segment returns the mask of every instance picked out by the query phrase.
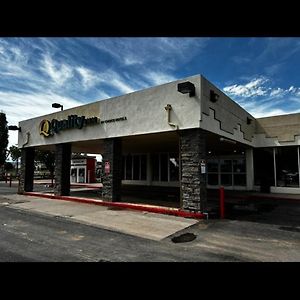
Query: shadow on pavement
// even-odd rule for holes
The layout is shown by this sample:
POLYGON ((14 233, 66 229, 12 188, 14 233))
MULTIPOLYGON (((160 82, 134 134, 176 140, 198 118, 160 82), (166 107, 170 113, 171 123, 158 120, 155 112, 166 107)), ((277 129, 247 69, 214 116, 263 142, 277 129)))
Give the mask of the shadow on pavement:
MULTIPOLYGON (((293 203, 286 200, 282 201, 274 200, 254 201, 245 203, 239 204, 229 203, 225 204, 225 218, 232 220, 237 220, 253 222, 267 224, 271 224, 281 226, 289 226, 296 227, 300 226, 300 203, 293 203)), ((209 217, 211 219, 216 219, 220 218, 219 209, 218 205, 216 205, 210 210, 209 217)))

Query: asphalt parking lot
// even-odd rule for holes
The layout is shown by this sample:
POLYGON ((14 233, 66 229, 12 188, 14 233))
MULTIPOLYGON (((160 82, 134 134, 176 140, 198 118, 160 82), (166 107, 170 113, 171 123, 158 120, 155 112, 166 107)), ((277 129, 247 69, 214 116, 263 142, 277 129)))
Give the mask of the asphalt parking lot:
MULTIPOLYGON (((146 261, 169 261, 167 249, 177 257, 172 256, 172 261, 210 261, 253 262, 289 262, 300 261, 300 205, 296 202, 283 201, 279 199, 272 201, 262 200, 244 205, 232 204, 226 206, 225 214, 226 218, 220 221, 216 212, 207 220, 193 220, 172 216, 162 216, 158 214, 138 212, 124 209, 119 210, 106 207, 99 208, 95 205, 17 195, 11 189, 0 184, 0 205, 6 209, 40 215, 40 218, 45 217, 59 218, 69 222, 95 227, 105 231, 109 242, 109 232, 123 233, 122 237, 131 236, 131 243, 135 243, 134 236, 139 242, 146 241, 155 241, 155 251, 148 255, 146 261), (164 256, 159 258, 160 247, 164 248, 164 256)), ((145 258, 136 247, 136 253, 130 253, 130 261, 139 261, 141 257, 145 258)), ((114 248, 115 253, 119 253, 120 258, 105 256, 107 260, 113 261, 122 260, 122 251, 114 248)), ((36 230, 42 235, 38 237, 42 244, 46 243, 48 232, 41 233, 41 229, 36 230)), ((95 253, 99 253, 101 246, 105 241, 101 240, 100 247, 95 253)), ((18 228, 10 227, 3 227, 18 231, 18 228)), ((19 226, 17 221, 11 221, 14 225, 19 226)), ((56 243, 55 239, 52 235, 52 242, 56 243)), ((23 231, 24 237, 29 233, 23 231)), ((106 255, 110 254, 108 248, 106 255)), ((80 247, 84 247, 83 241, 80 247)), ((95 236, 96 241, 99 236, 95 236)), ((153 244, 148 244, 149 248, 153 244)), ((59 256, 54 259, 59 260, 59 256)), ((91 255, 90 260, 94 259, 91 255)))

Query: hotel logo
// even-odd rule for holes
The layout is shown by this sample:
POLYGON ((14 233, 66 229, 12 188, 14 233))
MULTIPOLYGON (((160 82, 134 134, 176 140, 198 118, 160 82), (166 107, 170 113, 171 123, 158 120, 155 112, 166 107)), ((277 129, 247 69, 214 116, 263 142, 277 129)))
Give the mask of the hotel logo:
POLYGON ((66 119, 61 120, 53 119, 50 121, 45 119, 40 122, 39 129, 40 135, 42 135, 45 137, 53 136, 53 135, 58 133, 63 130, 70 129, 82 129, 83 127, 100 123, 100 118, 96 117, 87 118, 84 116, 71 115, 66 119))

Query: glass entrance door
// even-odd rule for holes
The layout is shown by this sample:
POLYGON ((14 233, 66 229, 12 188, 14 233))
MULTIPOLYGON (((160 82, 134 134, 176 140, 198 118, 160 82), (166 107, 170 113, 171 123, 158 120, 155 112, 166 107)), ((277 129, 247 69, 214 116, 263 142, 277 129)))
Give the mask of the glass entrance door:
POLYGON ((85 177, 85 168, 78 168, 78 182, 80 183, 84 183, 86 182, 85 177))
POLYGON ((76 183, 77 181, 77 168, 72 168, 71 171, 71 183, 76 183))
POLYGON ((76 167, 76 166, 71 168, 71 183, 86 183, 86 167, 76 167))

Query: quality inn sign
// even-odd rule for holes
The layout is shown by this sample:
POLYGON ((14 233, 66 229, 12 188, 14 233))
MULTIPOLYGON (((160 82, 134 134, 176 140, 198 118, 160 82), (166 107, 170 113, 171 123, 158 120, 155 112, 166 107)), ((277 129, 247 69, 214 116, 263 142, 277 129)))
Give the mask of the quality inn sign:
POLYGON ((45 119, 41 121, 40 125, 39 126, 39 133, 45 137, 53 136, 53 135, 58 133, 63 130, 72 129, 81 129, 86 126, 97 124, 100 122, 100 119, 97 117, 86 118, 85 116, 69 115, 67 119, 60 120, 54 119, 50 121, 45 119))

